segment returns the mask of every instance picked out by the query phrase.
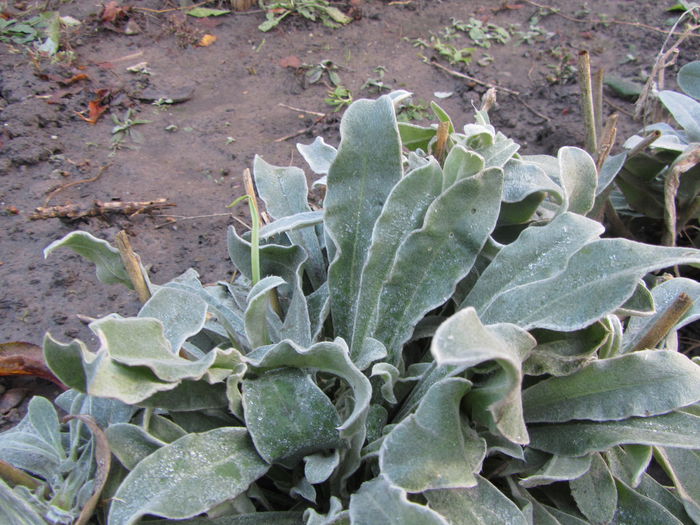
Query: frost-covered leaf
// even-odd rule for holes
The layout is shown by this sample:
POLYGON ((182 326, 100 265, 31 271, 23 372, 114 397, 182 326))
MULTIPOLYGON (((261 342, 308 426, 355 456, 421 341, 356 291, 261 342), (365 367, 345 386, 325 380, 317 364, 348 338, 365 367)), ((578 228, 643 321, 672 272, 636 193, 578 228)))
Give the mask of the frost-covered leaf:
POLYGON ((474 306, 479 313, 487 311, 493 302, 501 295, 522 285, 543 280, 560 273, 574 253, 603 232, 603 227, 597 222, 572 213, 564 213, 545 226, 541 227, 529 227, 522 232, 516 241, 502 248, 479 278, 470 292, 459 307, 474 306))
POLYGON ((644 281, 640 280, 637 285, 634 292, 627 301, 616 310, 615 314, 620 317, 635 316, 650 317, 655 311, 655 304, 652 293, 647 287, 644 281))
POLYGON ((490 426, 495 433, 500 433, 514 442, 524 444, 528 442, 527 432, 522 415, 520 393, 522 377, 521 366, 522 360, 535 345, 535 340, 524 331, 513 325, 503 324, 491 326, 483 326, 474 309, 470 307, 456 313, 441 325, 434 336, 431 346, 431 352, 438 366, 449 365, 465 369, 492 360, 497 362, 500 368, 492 373, 482 384, 480 389, 469 393, 468 400, 471 405, 474 418, 490 426))
POLYGON ((376 525, 380 522, 384 525, 449 525, 447 520, 428 507, 411 502, 407 498, 405 492, 383 478, 379 477, 363 483, 359 490, 351 495, 349 510, 352 525, 376 525))
POLYGON ((658 447, 656 451, 659 461, 672 481, 687 513, 696 523, 700 522, 700 450, 686 450, 675 448, 658 447))
POLYGON ((469 151, 461 145, 455 145, 449 152, 444 161, 443 169, 444 175, 444 187, 447 188, 458 180, 475 175, 484 169, 485 163, 483 157, 474 151, 469 151))
POLYGON ((591 456, 571 457, 555 455, 546 462, 544 466, 532 474, 520 479, 519 484, 524 487, 529 488, 551 484, 560 481, 566 481, 573 480, 580 477, 588 471, 591 465, 591 456))
POLYGON ((86 232, 80 231, 75 231, 54 242, 44 249, 44 258, 48 257, 52 252, 61 247, 67 247, 95 264, 98 279, 107 284, 121 284, 133 289, 131 281, 124 267, 119 251, 106 241, 97 238, 86 232))
POLYGON ((346 110, 340 126, 341 140, 337 155, 328 173, 328 189, 324 203, 326 232, 335 244, 337 253, 329 268, 329 287, 335 335, 350 340, 352 324, 355 312, 354 306, 360 287, 361 272, 365 262, 374 224, 393 186, 401 179, 402 173, 400 140, 392 101, 389 96, 383 96, 375 101, 359 100, 346 110))
POLYGON ((403 344, 411 337, 414 327, 425 314, 442 304, 454 293, 457 283, 467 275, 495 225, 498 213, 502 187, 502 174, 488 172, 457 181, 440 195, 428 208, 423 226, 409 234, 398 249, 391 272, 382 292, 379 309, 382 313, 373 337, 385 344, 389 353, 388 361, 396 365, 401 361, 400 351, 403 344))
POLYGON ((593 422, 589 421, 573 421, 566 423, 542 424, 530 424, 528 428, 531 440, 530 447, 554 454, 561 454, 569 456, 579 456, 598 451, 603 451, 615 445, 624 444, 640 444, 695 449, 698 445, 698 435, 700 435, 700 417, 681 412, 673 412, 668 414, 652 417, 635 417, 620 421, 593 422))
POLYGON ((411 493, 434 489, 474 487, 477 482, 474 474, 479 472, 486 452, 485 442, 472 430, 463 428, 459 412, 461 399, 471 386, 469 381, 459 378, 450 378, 433 385, 424 397, 416 412, 397 424, 384 439, 379 454, 379 463, 382 474, 393 484, 411 493))
POLYGON ((203 433, 189 434, 169 445, 162 447, 141 461, 124 480, 113 498, 108 517, 108 525, 129 525, 137 522, 140 517, 149 514, 174 519, 189 518, 206 511, 223 502, 232 499, 246 490, 251 483, 266 473, 269 467, 258 455, 245 429, 236 427, 222 427, 203 433))
POLYGON ((679 86, 685 93, 696 99, 700 99, 700 61, 694 61, 684 65, 678 72, 677 79, 679 86))
POLYGON ((46 521, 36 512, 29 503, 20 497, 0 478, 0 522, 10 525, 45 525, 46 521))
POLYGON ((684 326, 700 318, 700 283, 686 278, 675 278, 663 282, 655 287, 651 291, 656 308, 656 314, 646 317, 635 317, 630 319, 624 332, 622 346, 623 352, 631 351, 652 326, 663 316, 667 309, 681 293, 687 294, 693 301, 691 308, 673 328, 671 332, 678 330, 684 326))
POLYGON ((669 111, 677 122, 681 125, 687 134, 689 142, 696 142, 700 141, 700 104, 696 100, 681 93, 673 91, 666 90, 659 93, 659 98, 669 111))
POLYGON ((428 163, 411 171, 392 189, 375 224, 366 262, 362 270, 361 284, 357 299, 355 314, 352 329, 351 349, 354 361, 361 354, 367 338, 376 326, 380 315, 379 302, 383 287, 392 268, 389 262, 394 259, 399 246, 409 233, 422 225, 425 214, 429 206, 442 190, 443 178, 439 164, 433 159, 428 163))
POLYGON ((298 143, 296 147, 313 172, 320 175, 324 175, 328 173, 333 162, 337 154, 337 150, 333 146, 326 144, 323 138, 319 136, 312 143, 307 145, 298 143))
POLYGON ((617 491, 614 479, 607 465, 600 455, 592 453, 590 469, 585 474, 569 482, 571 493, 580 511, 593 523, 607 523, 611 521, 616 510, 617 504, 617 491))
POLYGON ((247 338, 253 348, 270 344, 273 342, 270 335, 270 328, 268 320, 269 316, 274 314, 270 312, 274 294, 277 287, 285 284, 284 279, 276 276, 268 276, 256 283, 250 291, 248 297, 248 305, 245 314, 245 325, 247 338))
POLYGON ((137 316, 142 317, 148 317, 160 320, 164 328, 164 335, 169 342, 173 353, 178 353, 186 339, 199 332, 204 325, 207 309, 207 303, 199 297, 191 293, 173 288, 164 287, 157 290, 143 306, 137 316))
POLYGON ((246 424, 258 452, 268 463, 281 462, 291 459, 299 459, 308 454, 336 447, 340 444, 340 436, 336 429, 340 423, 340 418, 328 397, 321 391, 308 374, 299 369, 289 368, 268 371, 256 378, 243 380, 243 402, 246 424))
POLYGON ((700 262, 700 251, 686 248, 675 248, 647 245, 623 239, 601 239, 589 243, 573 255, 564 271, 549 278, 512 288, 499 295, 480 315, 485 323, 512 322, 526 329, 538 327, 562 331, 573 331, 584 327, 619 308, 633 293, 639 279, 649 272, 678 264, 692 264, 700 262))
POLYGON ((306 478, 310 483, 315 484, 322 483, 328 479, 338 465, 340 457, 337 449, 334 449, 330 454, 316 453, 309 455, 304 458, 304 474, 306 478))
POLYGON ((143 459, 166 444, 166 443, 148 433, 140 426, 124 423, 119 423, 111 426, 105 430, 110 446, 112 452, 126 469, 131 470, 143 459))
POLYGON ((651 461, 653 448, 646 445, 626 445, 614 447, 605 452, 605 456, 610 469, 614 476, 634 488, 638 486, 644 475, 651 461))
POLYGON ((563 200, 563 190, 550 179, 541 167, 534 163, 528 162, 515 158, 508 161, 504 167, 504 182, 503 201, 507 203, 515 203, 523 201, 528 196, 538 192, 546 192, 560 202, 563 200))
POLYGON ((653 500, 644 496, 628 486, 618 479, 616 483, 618 495, 618 504, 616 512, 611 522, 611 525, 644 525, 649 524, 678 525, 683 524, 674 515, 660 504, 653 500))
POLYGON ((451 525, 526 525, 528 522, 525 516, 517 506, 497 488, 483 477, 477 475, 477 485, 471 488, 436 490, 427 491, 425 495, 431 508, 443 515, 451 525))
POLYGON ((594 205, 598 176, 594 161, 589 154, 580 148, 570 147, 562 147, 558 153, 558 157, 561 181, 566 192, 568 201, 567 210, 584 216, 594 205))
POLYGON ((598 421, 619 420, 634 416, 651 416, 667 413, 677 408, 692 404, 700 399, 700 367, 679 352, 663 351, 640 351, 610 359, 598 360, 568 376, 548 378, 524 390, 522 396, 525 420, 531 423, 540 422, 561 422, 576 419, 584 419, 598 421))
POLYGON ((215 518, 205 517, 177 521, 175 525, 281 525, 304 525, 305 523, 302 517, 302 513, 293 511, 263 511, 259 512, 224 516, 215 518))
POLYGON ((283 233, 294 232, 301 229, 317 225, 323 223, 323 210, 302 212, 276 220, 271 223, 264 226, 260 229, 259 234, 261 240, 265 240, 276 236, 283 233))

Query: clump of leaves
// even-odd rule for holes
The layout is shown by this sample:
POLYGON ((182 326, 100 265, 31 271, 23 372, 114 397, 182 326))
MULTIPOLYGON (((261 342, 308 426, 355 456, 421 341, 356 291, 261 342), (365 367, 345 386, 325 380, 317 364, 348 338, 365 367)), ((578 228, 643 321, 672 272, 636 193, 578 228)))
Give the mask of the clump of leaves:
POLYGON ((567 84, 575 80, 577 74, 576 59, 570 50, 559 46, 555 46, 547 51, 547 55, 555 60, 555 62, 547 64, 547 68, 551 71, 545 77, 548 83, 553 84, 567 84))
POLYGON ((287 17, 294 14, 299 15, 311 21, 319 21, 324 25, 331 28, 336 28, 349 23, 352 19, 337 8, 333 6, 326 0, 286 0, 266 1, 260 0, 260 7, 266 12, 266 21, 258 26, 261 31, 266 32, 278 26, 287 17))
MULTIPOLYGON (((322 211, 309 206, 306 174, 300 168, 273 166, 257 156, 253 168, 257 192, 273 221, 253 233, 228 232, 228 252, 240 275, 234 280, 204 286, 193 269, 163 285, 149 284, 151 296, 135 318, 110 315, 90 323, 101 344, 95 352, 78 340, 63 344, 47 334, 43 348, 48 366, 65 384, 89 398, 110 398, 138 410, 129 421, 105 425, 115 463, 109 481, 107 525, 129 525, 148 515, 158 523, 197 517, 185 523, 266 523, 373 525, 379 523, 438 525, 478 522, 511 523, 690 523, 698 517, 697 474, 700 425, 700 366, 676 350, 676 329, 700 316, 698 306, 668 315, 683 294, 692 302, 700 296, 700 285, 685 278, 660 281, 648 273, 677 264, 700 264, 700 250, 652 246, 623 239, 601 238, 603 226, 585 216, 594 206, 598 177, 593 159, 580 148, 563 147, 556 157, 518 154, 519 145, 494 129, 483 109, 459 132, 439 105, 431 105, 440 123, 429 127, 396 122, 394 106, 408 95, 400 91, 374 100, 357 100, 344 112, 338 149, 319 138, 298 150, 327 187, 322 211), (646 472, 653 460, 669 475, 669 488, 646 472)), ((101 281, 132 285, 118 250, 84 232, 75 232, 47 247, 46 254, 67 246, 94 261, 101 281)), ((0 513, 17 512, 15 491, 0 485, 4 500, 0 513)))
POLYGON ((511 35, 507 29, 490 22, 486 22, 470 17, 467 22, 453 18, 451 20, 451 26, 454 30, 466 33, 475 44, 480 47, 489 48, 492 43, 506 44, 510 41, 511 35))
POLYGON ((476 50, 474 47, 468 47, 460 48, 448 43, 443 42, 439 37, 432 35, 428 42, 423 39, 416 39, 413 41, 414 47, 426 48, 435 51, 437 55, 446 59, 450 64, 454 65, 463 64, 467 65, 471 63, 473 59, 473 55, 476 50))
POLYGON ((0 17, 0 42, 11 43, 21 45, 35 44, 37 51, 48 56, 54 56, 58 52, 61 38, 61 31, 63 27, 73 27, 81 23, 77 20, 68 16, 61 17, 58 12, 46 12, 23 20, 14 18, 6 18, 0 17))
POLYGON ((353 101, 353 97, 350 90, 343 86, 339 85, 329 91, 325 99, 325 103, 333 107, 334 112, 340 111, 350 105, 353 101))
POLYGON ((679 125, 680 130, 667 123, 659 123, 646 126, 641 134, 630 137, 624 145, 627 151, 618 156, 623 165, 614 181, 619 191, 612 196, 618 211, 632 223, 641 216, 663 222, 661 243, 668 245, 675 244, 678 233, 683 233, 691 239, 694 245, 698 243, 692 227, 700 217, 700 121, 700 61, 686 64, 679 72, 678 85, 688 94, 667 90, 661 91, 658 96, 661 103, 679 125))
POLYGON ((368 78, 361 87, 361 89, 380 94, 384 91, 391 91, 392 88, 384 82, 384 76, 387 69, 383 66, 378 66, 373 69, 377 76, 368 78))
POLYGON ((313 65, 304 64, 300 67, 306 69, 305 78, 309 84, 314 84, 323 80, 326 75, 328 79, 333 86, 341 86, 341 80, 338 72, 341 68, 331 60, 327 59, 313 65))
POLYGON ((114 125, 111 131, 112 135, 112 149, 118 149, 123 145, 123 141, 128 137, 134 142, 139 143, 143 141, 143 137, 139 131, 133 128, 138 125, 149 124, 152 121, 133 118, 131 108, 128 108, 121 121, 115 114, 111 115, 114 125))

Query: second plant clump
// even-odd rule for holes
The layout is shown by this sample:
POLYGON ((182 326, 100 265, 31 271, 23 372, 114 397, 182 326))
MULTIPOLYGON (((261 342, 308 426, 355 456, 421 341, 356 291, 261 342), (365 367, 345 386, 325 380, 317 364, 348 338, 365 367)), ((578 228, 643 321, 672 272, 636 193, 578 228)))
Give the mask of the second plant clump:
MULTIPOLYGON (((700 519, 698 472, 700 468, 700 367, 677 350, 676 330, 699 316, 700 285, 690 279, 657 277, 649 272, 681 264, 700 264, 700 251, 600 237, 604 227, 587 216, 601 191, 594 162, 583 150, 565 146, 556 157, 518 154, 519 145, 493 129, 484 109, 459 133, 441 107, 432 105, 440 124, 431 128, 397 123, 394 108, 408 94, 401 92, 353 103, 343 116, 338 150, 319 139, 298 149, 327 188, 322 211, 310 207, 305 172, 295 167, 275 167, 256 157, 254 180, 272 222, 263 226, 255 214, 252 235, 228 231, 228 251, 240 275, 235 281, 203 286, 194 269, 163 285, 148 284, 151 296, 136 317, 107 316, 89 325, 101 343, 94 353, 78 340, 64 344, 47 335, 44 348, 48 366, 70 389, 56 403, 78 419, 61 426, 52 406, 40 397, 32 401, 27 419, 0 437, 1 513, 31 525, 90 515, 99 495, 109 525, 129 525, 148 515, 193 524, 320 524, 607 523, 691 523, 700 519), (665 470, 672 488, 646 472, 653 459, 665 470)), ((101 281, 133 286, 117 249, 85 232, 74 232, 46 249, 47 255, 63 245, 94 261, 101 281)))

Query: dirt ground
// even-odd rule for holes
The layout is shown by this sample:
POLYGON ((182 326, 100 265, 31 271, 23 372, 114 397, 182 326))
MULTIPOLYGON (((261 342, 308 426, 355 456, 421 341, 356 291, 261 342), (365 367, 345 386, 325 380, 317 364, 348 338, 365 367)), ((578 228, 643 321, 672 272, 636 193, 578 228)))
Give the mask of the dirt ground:
MULTIPOLYGON (((87 0, 48 1, 48 7, 83 22, 64 37, 69 54, 61 62, 35 58, 22 46, 0 43, 0 304, 0 341, 24 341, 40 345, 45 331, 64 341, 77 337, 94 344, 94 337, 76 315, 99 317, 112 312, 133 316, 139 308, 135 295, 119 287, 98 283, 92 265, 67 250, 43 259, 42 250, 51 242, 78 228, 113 242, 117 231, 126 230, 155 282, 165 282, 193 266, 206 282, 228 278, 233 270, 226 253, 225 231, 236 219, 225 206, 243 193, 241 175, 257 153, 271 163, 304 165, 295 147, 296 142, 310 143, 316 134, 337 146, 339 114, 324 102, 330 85, 326 75, 316 84, 305 82, 304 69, 293 66, 333 61, 343 85, 357 98, 377 95, 362 85, 384 67, 384 85, 414 92, 414 102, 425 105, 440 92, 453 93, 439 102, 460 126, 472 121, 472 108, 486 89, 482 85, 457 78, 429 63, 435 52, 415 46, 417 38, 428 42, 432 35, 461 48, 474 45, 465 35, 452 42, 441 38, 445 28, 471 17, 521 33, 506 43, 476 49, 471 65, 438 63, 520 94, 501 93, 492 117, 495 127, 522 144, 521 152, 554 154, 562 145, 583 145, 583 132, 574 67, 579 50, 590 50, 593 66, 628 80, 639 80, 648 73, 663 42, 668 25, 670 1, 551 1, 558 13, 541 9, 527 0, 504 2, 453 0, 358 1, 333 3, 356 19, 338 30, 290 17, 268 34, 257 30, 265 15, 258 9, 204 20, 185 16, 176 3, 160 0, 124 2, 125 16, 109 24, 102 21, 103 6, 87 0), (30 218, 36 207, 72 204, 90 208, 96 201, 148 201, 163 198, 177 206, 153 213, 117 214, 76 220, 30 218), (131 118, 148 121, 133 127, 142 140, 127 137, 115 148, 112 115, 122 121, 130 108, 131 118), (91 101, 97 99, 107 110, 94 125, 85 121, 91 101), (194 45, 207 33, 218 39, 209 46, 194 45), (127 68, 145 62, 149 74, 128 72, 127 68), (88 77, 68 84, 79 73, 88 77), (607 24, 589 22, 603 18, 607 24)), ((621 138, 640 128, 627 114, 633 106, 607 92, 604 112, 620 111, 621 138)), ((692 42, 682 47, 674 70, 697 57, 698 45, 692 42)), ((31 2, 8 2, 9 14, 31 7, 31 2)))

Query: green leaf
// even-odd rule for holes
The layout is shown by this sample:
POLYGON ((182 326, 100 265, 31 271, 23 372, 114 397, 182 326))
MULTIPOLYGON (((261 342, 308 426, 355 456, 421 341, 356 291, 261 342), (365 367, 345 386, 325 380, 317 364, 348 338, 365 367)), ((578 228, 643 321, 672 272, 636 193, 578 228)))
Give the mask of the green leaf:
POLYGON ((166 287, 162 287, 156 291, 140 310, 138 316, 142 318, 154 318, 160 320, 164 328, 164 336, 170 343, 171 352, 178 353, 185 341, 190 337, 198 333, 204 326, 207 310, 207 303, 199 297, 186 291, 166 287))
POLYGON ((273 343, 270 333, 270 328, 268 320, 269 316, 275 314, 271 312, 271 306, 276 288, 287 283, 282 278, 275 276, 268 276, 259 281, 250 291, 248 297, 248 306, 245 313, 245 326, 247 338, 252 348, 267 345, 273 343))
POLYGON ((584 215, 593 207, 598 177, 595 163, 589 154, 580 148, 570 147, 562 147, 558 153, 558 157, 561 181, 565 190, 568 203, 567 210, 576 213, 584 215))
POLYGON ((126 423, 119 423, 109 427, 105 431, 112 452, 127 470, 131 470, 142 460, 166 444, 166 443, 160 440, 148 433, 141 427, 126 423))
POLYGON ((459 307, 474 306, 480 314, 486 311, 498 297, 517 287, 546 279, 559 273, 573 254, 587 243, 599 236, 605 229, 597 222, 569 212, 560 215, 545 226, 527 228, 520 235, 517 240, 501 249, 491 263, 481 275, 472 289, 459 307))
POLYGON ((456 313, 439 327, 431 344, 431 352, 438 366, 449 365, 465 369, 492 360, 497 362, 500 369, 494 372, 483 383, 480 390, 473 390, 468 396, 468 400, 472 407, 473 417, 489 425, 493 433, 500 433, 515 443, 526 444, 528 440, 528 434, 523 420, 520 393, 522 377, 521 368, 521 360, 536 344, 534 339, 523 330, 513 325, 503 324, 491 326, 483 326, 474 309, 470 307, 456 313))
POLYGON ((389 195, 374 228, 366 262, 362 271, 360 288, 355 309, 355 317, 352 329, 351 350, 354 362, 361 354, 367 339, 377 324, 380 316, 379 303, 384 284, 393 266, 387 262, 394 259, 399 246, 409 233, 422 225, 428 207, 440 193, 443 185, 442 172, 437 161, 433 160, 427 164, 413 170, 397 183, 389 195))
POLYGON ((108 525, 129 525, 137 522, 140 517, 149 514, 174 519, 188 518, 209 510, 220 503, 234 498, 243 492, 257 479, 266 473, 269 467, 257 454, 245 429, 234 427, 223 427, 203 433, 187 435, 149 455, 136 466, 123 481, 113 498, 108 517, 108 525))
POLYGON ((177 521, 177 525, 268 525, 272 524, 277 525, 305 525, 302 517, 302 513, 291 511, 282 511, 278 512, 258 512, 251 514, 243 514, 223 516, 215 518, 206 517, 177 521))
POLYGON ((594 361, 584 368, 568 376, 548 378, 523 391, 522 395, 525 420, 530 423, 543 422, 561 422, 577 419, 584 419, 598 421, 619 420, 634 416, 652 416, 666 413, 677 408, 692 404, 700 399, 700 367, 678 352, 659 350, 661 351, 640 351, 614 358, 594 361))
POLYGON ((355 313, 354 306, 360 287, 361 273, 371 239, 372 229, 390 191, 402 177, 401 146, 393 105, 390 96, 383 96, 375 101, 359 100, 352 104, 345 113, 340 125, 341 141, 337 155, 328 173, 328 189, 325 201, 325 224, 327 233, 335 244, 337 251, 329 270, 329 284, 332 316, 336 335, 350 340, 352 323, 355 313))
POLYGON ((603 451, 618 444, 640 444, 697 449, 698 442, 697 437, 700 433, 700 417, 681 412, 673 412, 665 415, 646 418, 631 418, 620 421, 594 422, 580 421, 552 424, 533 424, 528 426, 532 448, 555 454, 561 454, 569 456, 579 456, 598 451, 603 451))
POLYGON ((398 124, 402 145, 411 151, 414 151, 420 149, 426 152, 428 151, 430 142, 436 135, 436 129, 431 127, 425 127, 403 122, 399 122, 398 124))
POLYGON ((522 487, 531 488, 544 485, 548 485, 556 482, 573 480, 582 476, 588 471, 591 465, 591 456, 571 457, 555 455, 545 463, 545 465, 532 474, 522 478, 519 483, 522 487))
POLYGON ((660 447, 655 450, 657 458, 672 481, 687 513, 696 523, 700 522, 700 450, 686 450, 675 448, 660 447))
POLYGON ((639 279, 649 272, 678 264, 700 263, 700 252, 692 249, 653 246, 622 239, 601 239, 589 243, 573 255, 564 271, 546 279, 512 288, 499 295, 480 315, 485 322, 490 323, 505 321, 514 323, 526 329, 538 327, 562 331, 571 331, 583 328, 620 307, 633 294, 639 279))
POLYGON ((305 160, 313 172, 320 175, 324 175, 328 173, 332 164, 336 157, 337 153, 336 148, 325 143, 324 139, 319 136, 311 144, 307 145, 297 143, 297 149, 305 160))
POLYGON ((504 182, 503 201, 507 203, 514 203, 523 201, 526 197, 538 192, 546 192, 556 200, 562 203, 563 197, 563 190, 550 179, 541 167, 534 163, 512 158, 504 165, 504 182))
POLYGON ((485 165, 484 158, 476 152, 470 151, 459 145, 455 145, 449 152, 445 159, 443 167, 444 175, 444 188, 447 188, 458 180, 475 175, 484 169, 485 165))
POLYGON ((334 449, 330 454, 316 453, 309 455, 304 458, 304 474, 309 483, 316 484, 322 483, 329 478, 339 463, 340 457, 337 449, 334 449))
POLYGON ((610 469, 614 476, 634 488, 638 486, 643 478, 652 458, 652 447, 644 445, 627 445, 623 446, 616 446, 606 452, 605 455, 610 469))
POLYGON ((382 315, 373 337, 385 344, 389 353, 388 361, 395 365, 401 361, 401 347, 411 336, 415 326, 426 313, 442 304, 454 293, 457 283, 467 275, 495 225, 498 213, 502 187, 502 175, 491 172, 483 172, 476 176, 458 181, 442 193, 428 208, 423 226, 409 234, 399 247, 381 297, 379 309, 382 315))
POLYGON ((95 264, 98 279, 105 284, 121 284, 133 289, 131 281, 124 267, 119 251, 111 246, 108 242, 97 238, 86 232, 80 231, 75 231, 54 242, 44 249, 44 257, 47 258, 52 252, 61 247, 67 247, 95 264))
POLYGON ((614 479, 607 465, 599 454, 593 454, 590 468, 586 474, 569 482, 571 493, 580 511, 593 523, 608 523, 613 519, 617 506, 617 491, 614 479))
POLYGON ((677 122, 681 125, 687 134, 689 142, 696 142, 700 141, 700 104, 692 98, 677 92, 665 90, 659 93, 659 98, 669 111, 677 122))
POLYGON ((476 486, 477 482, 474 474, 479 472, 486 452, 486 444, 473 430, 462 426, 459 410, 460 401, 471 385, 469 381, 459 378, 448 378, 432 386, 421 402, 416 412, 397 424, 384 439, 379 454, 379 463, 381 471, 388 481, 409 492, 421 492, 432 489, 463 488, 476 486))
POLYGON ((219 16, 228 14, 232 11, 228 10, 225 10, 208 8, 204 7, 196 7, 186 11, 186 14, 198 18, 204 18, 214 16, 219 16))
POLYGON ((640 494, 629 487, 622 482, 618 480, 616 482, 618 494, 618 505, 617 510, 613 519, 610 525, 681 525, 682 522, 675 518, 674 515, 658 503, 640 494))
POLYGON ((427 507, 409 501, 404 491, 380 477, 363 483, 359 490, 351 495, 349 510, 352 525, 376 525, 380 522, 384 525, 448 525, 447 521, 439 514, 427 507))
POLYGON ((477 486, 469 488, 426 491, 425 495, 431 508, 443 515, 451 525, 500 525, 504 524, 513 525, 526 525, 528 522, 525 516, 515 504, 498 489, 483 477, 477 476, 477 486))
POLYGON ((677 77, 679 87, 687 94, 696 99, 700 99, 700 61, 696 61, 685 64, 679 71, 677 77))
POLYGON ((45 525, 46 521, 36 512, 29 503, 20 497, 0 478, 0 522, 10 525, 45 525))
POLYGON ((299 459, 308 454, 335 447, 340 444, 340 437, 336 428, 340 423, 340 418, 328 397, 321 391, 308 374, 298 369, 284 368, 270 371, 254 379, 243 380, 243 402, 246 424, 258 452, 264 460, 270 463, 299 459))

